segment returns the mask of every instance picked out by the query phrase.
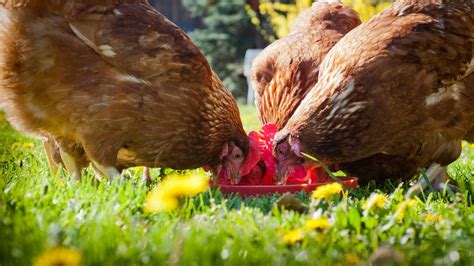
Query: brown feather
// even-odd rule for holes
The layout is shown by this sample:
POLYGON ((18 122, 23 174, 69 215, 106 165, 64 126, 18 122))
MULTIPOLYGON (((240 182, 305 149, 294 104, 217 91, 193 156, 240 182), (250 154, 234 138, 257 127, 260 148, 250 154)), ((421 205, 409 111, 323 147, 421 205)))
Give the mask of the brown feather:
POLYGON ((42 8, 57 4, 61 7, 72 7, 65 14, 49 9, 42 10, 40 15, 33 7, 39 2, 28 1, 26 7, 7 10, 0 8, 0 13, 5 13, 0 22, 4 26, 0 31, 1 46, 0 51, 0 99, 10 121, 22 131, 42 137, 51 134, 62 148, 66 149, 80 159, 84 156, 103 165, 125 167, 138 165, 182 169, 196 168, 205 165, 214 165, 221 162, 220 153, 225 143, 234 142, 247 154, 248 144, 235 100, 212 71, 205 58, 184 32, 143 1, 48 1, 42 8), (82 9, 83 5, 91 7, 104 4, 108 9, 82 9))
POLYGON ((274 123, 282 129, 308 92, 318 81, 319 65, 325 56, 334 45, 349 31, 361 23, 355 11, 340 4, 330 4, 323 2, 319 2, 301 13, 295 22, 290 34, 267 47, 256 59, 252 68, 252 78, 255 89, 256 103, 261 124, 274 123))
MULTIPOLYGON (((289 134, 300 139, 305 151, 326 162, 350 163, 356 161, 376 167, 381 155, 391 158, 402 158, 407 162, 415 162, 415 167, 424 167, 431 163, 448 164, 460 156, 462 138, 468 137, 468 131, 474 126, 474 111, 472 104, 474 97, 473 75, 468 67, 473 57, 473 44, 472 40, 474 20, 473 3, 464 0, 440 1, 399 1, 383 12, 347 34, 329 53, 321 65, 319 82, 309 93, 281 133, 277 135, 276 142, 289 134)), ((391 171, 394 177, 396 172, 414 172, 393 166, 391 171)))

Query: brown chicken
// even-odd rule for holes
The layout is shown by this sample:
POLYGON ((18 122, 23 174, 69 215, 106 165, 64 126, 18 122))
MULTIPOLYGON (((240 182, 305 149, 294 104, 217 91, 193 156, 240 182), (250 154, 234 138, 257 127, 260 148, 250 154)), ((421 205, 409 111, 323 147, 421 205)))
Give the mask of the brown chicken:
MULTIPOLYGON (((258 113, 262 125, 269 124, 274 124, 280 129, 284 127, 296 109, 309 91, 318 81, 320 63, 332 47, 346 34, 361 23, 356 12, 350 8, 336 1, 329 2, 317 2, 300 14, 296 20, 289 35, 275 42, 266 48, 255 60, 252 67, 252 76, 258 113)), ((283 183, 285 180, 273 180, 277 183, 283 183)), ((294 173, 298 169, 294 168, 288 171, 294 173)), ((277 173, 277 175, 285 175, 285 173, 277 173)))
POLYGON ((446 166, 460 156, 462 139, 473 141, 474 121, 474 66, 473 62, 474 4, 466 0, 445 0, 425 1, 405 0, 400 1, 349 33, 333 47, 321 65, 319 82, 308 94, 287 124, 275 137, 274 150, 280 172, 284 172, 288 166, 300 163, 305 152, 325 163, 340 163, 348 172, 366 179, 397 178, 411 178, 419 167, 428 167, 427 174, 431 181, 443 181, 446 177, 446 166))
MULTIPOLYGON (((1 80, 0 99, 10 121, 21 131, 43 138, 50 138, 59 145, 62 160, 71 174, 79 178, 81 169, 90 161, 95 169, 107 177, 119 175, 118 170, 133 166, 166 167, 177 169, 190 169, 208 165, 218 174, 239 180, 240 169, 249 150, 247 138, 240 119, 238 108, 234 99, 211 69, 203 55, 184 32, 151 7, 145 0, 102 0, 76 1, 54 0, 41 1, 37 0, 11 1, 0 0, 0 66, 1 80)), ((48 156, 54 161, 51 146, 48 156)))
POLYGON ((332 47, 348 32, 361 23, 355 11, 339 3, 315 2, 312 7, 302 12, 296 20, 289 35, 275 42, 262 51, 255 60, 252 67, 252 79, 255 90, 255 98, 259 117, 262 124, 274 123, 279 128, 283 128, 310 89, 317 83, 320 63, 332 47))

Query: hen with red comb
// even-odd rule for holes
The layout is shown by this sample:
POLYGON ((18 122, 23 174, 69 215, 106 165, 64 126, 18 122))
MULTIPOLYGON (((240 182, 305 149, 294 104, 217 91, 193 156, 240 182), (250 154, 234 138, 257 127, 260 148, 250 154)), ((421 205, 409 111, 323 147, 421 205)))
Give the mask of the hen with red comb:
MULTIPOLYGON (((238 185, 273 185, 278 184, 278 180, 276 177, 276 162, 273 154, 272 153, 272 147, 275 134, 278 132, 278 127, 274 124, 267 124, 260 129, 262 130, 250 132, 248 136, 250 151, 242 167, 242 177, 238 185)), ((318 169, 312 168, 307 169, 304 165, 300 165, 289 169, 287 176, 287 184, 308 184, 320 182, 328 179, 328 175, 318 169)), ((218 177, 218 184, 223 185, 230 185, 229 179, 224 177, 218 177)))

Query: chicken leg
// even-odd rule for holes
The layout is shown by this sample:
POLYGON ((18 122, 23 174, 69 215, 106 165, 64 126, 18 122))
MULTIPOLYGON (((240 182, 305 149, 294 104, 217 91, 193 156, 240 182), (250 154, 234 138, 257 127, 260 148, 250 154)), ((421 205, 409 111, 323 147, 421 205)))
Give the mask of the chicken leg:
POLYGON ((144 172, 143 170, 142 178, 143 182, 147 184, 147 185, 151 185, 152 181, 150 170, 150 168, 148 167, 144 167, 144 172))
POLYGON ((60 147, 60 152, 61 158, 68 173, 74 180, 80 180, 81 178, 81 168, 79 164, 75 158, 68 153, 62 149, 60 147))
MULTIPOLYGON (((439 165, 440 164, 433 163, 426 171, 426 175, 432 187, 435 191, 438 191, 444 187, 444 183, 448 180, 447 169, 447 168, 448 167, 439 165)), ((421 190, 425 190, 429 184, 427 182, 423 176, 422 176, 418 182, 414 186, 409 189, 407 193, 407 197, 410 197, 412 194, 421 190)))
POLYGON ((98 171, 101 175, 106 177, 109 181, 111 181, 122 174, 118 171, 116 167, 106 166, 102 165, 99 163, 93 161, 92 163, 93 165, 94 170, 98 171))
POLYGON ((50 138, 47 139, 43 141, 44 149, 45 153, 47 158, 48 164, 53 175, 56 175, 59 169, 59 164, 54 158, 54 149, 57 148, 57 147, 54 142, 55 141, 50 138))

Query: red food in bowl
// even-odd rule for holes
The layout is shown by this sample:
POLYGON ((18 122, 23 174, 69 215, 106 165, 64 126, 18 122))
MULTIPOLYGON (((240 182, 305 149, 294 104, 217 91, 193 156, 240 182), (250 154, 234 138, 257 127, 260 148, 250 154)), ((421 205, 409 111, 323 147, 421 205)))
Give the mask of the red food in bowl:
MULTIPOLYGON (((242 171, 244 175, 238 185, 231 185, 229 179, 218 178, 217 185, 224 194, 238 194, 245 197, 277 193, 295 192, 304 191, 310 192, 314 190, 319 186, 330 183, 335 182, 322 168, 311 169, 307 169, 303 166, 292 169, 288 174, 287 183, 284 185, 277 185, 273 182, 276 170, 276 163, 272 153, 273 138, 279 129, 273 124, 264 125, 260 131, 253 131, 249 133, 249 142, 252 148, 242 171)), ((345 186, 353 188, 357 186, 357 179, 349 177, 339 177, 345 186)))
MULTIPOLYGON (((243 197, 248 197, 265 195, 269 195, 277 193, 283 194, 286 193, 296 193, 302 191, 310 192, 314 191, 317 187, 334 182, 333 180, 328 182, 324 182, 307 184, 275 185, 228 185, 222 184, 218 185, 222 193, 229 195, 239 195, 243 197)), ((339 177, 343 185, 350 188, 354 188, 357 187, 358 183, 356 178, 346 177, 339 177)))

